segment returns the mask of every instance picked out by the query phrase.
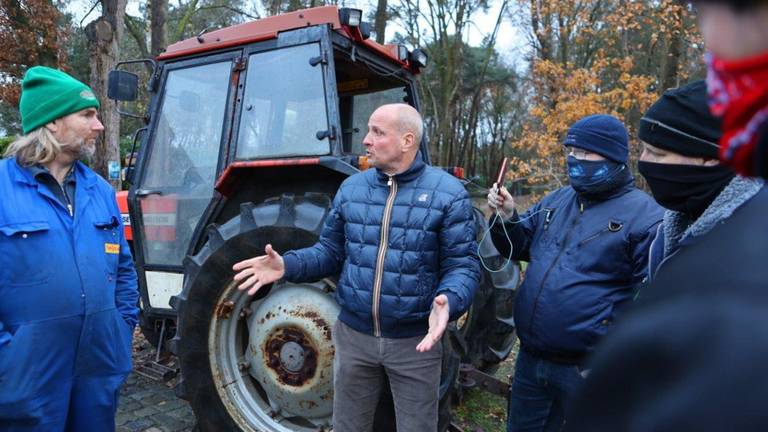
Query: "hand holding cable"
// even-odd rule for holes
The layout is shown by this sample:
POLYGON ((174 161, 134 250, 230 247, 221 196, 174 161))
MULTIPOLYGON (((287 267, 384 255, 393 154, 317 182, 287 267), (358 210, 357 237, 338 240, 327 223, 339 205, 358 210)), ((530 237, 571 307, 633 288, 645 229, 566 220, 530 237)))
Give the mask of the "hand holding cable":
POLYGON ((511 220, 515 213, 515 203, 513 198, 505 187, 499 188, 497 183, 494 183, 487 196, 489 207, 494 210, 494 217, 492 218, 479 243, 477 252, 482 266, 489 272, 494 273, 503 271, 512 260, 514 253, 514 245, 507 230, 507 225, 513 225, 518 224, 532 218, 539 213, 546 211, 546 209, 542 209, 526 215, 523 219, 511 220), (498 220, 501 225, 502 230, 510 247, 510 251, 503 265, 497 269, 492 269, 486 264, 479 248, 486 239, 498 220))
POLYGON ((515 209, 515 204, 514 199, 506 188, 502 185, 501 187, 495 182, 487 195, 489 207, 495 211, 505 221, 513 216, 515 209))

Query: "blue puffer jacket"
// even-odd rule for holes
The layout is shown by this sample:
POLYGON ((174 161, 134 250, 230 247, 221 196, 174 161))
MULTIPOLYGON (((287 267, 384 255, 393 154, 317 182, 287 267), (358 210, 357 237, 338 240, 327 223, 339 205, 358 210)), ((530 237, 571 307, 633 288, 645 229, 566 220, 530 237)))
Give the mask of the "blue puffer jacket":
POLYGON ((319 242, 313 246, 284 254, 286 279, 294 281, 310 281, 341 272, 336 297, 341 309, 339 320, 360 332, 389 338, 410 337, 426 334, 432 301, 439 294, 447 295, 452 320, 464 313, 470 304, 479 281, 479 269, 472 207, 467 193, 459 181, 440 169, 428 166, 419 155, 408 170, 391 178, 374 168, 354 175, 343 181, 336 195, 319 242))
MULTIPOLYGON (((518 219, 517 213, 505 224, 513 245, 513 258, 530 262, 515 301, 515 321, 522 346, 534 354, 557 361, 578 363, 607 331, 627 302, 631 300, 647 276, 649 247, 664 212, 652 198, 632 185, 633 179, 603 201, 588 201, 581 197, 569 186, 553 192, 518 219)), ((497 221, 492 228, 492 238, 501 255, 509 255, 509 244, 503 232, 501 223, 497 221)))

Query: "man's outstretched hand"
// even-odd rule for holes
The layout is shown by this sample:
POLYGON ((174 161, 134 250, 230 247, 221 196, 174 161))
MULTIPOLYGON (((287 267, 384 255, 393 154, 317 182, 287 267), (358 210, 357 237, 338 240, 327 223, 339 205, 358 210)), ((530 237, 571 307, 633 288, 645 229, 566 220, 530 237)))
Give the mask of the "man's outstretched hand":
POLYGON ((263 286, 276 281, 283 277, 285 270, 284 261, 281 255, 274 251, 270 243, 265 248, 266 255, 264 255, 239 262, 233 266, 233 270, 239 272, 234 277, 235 282, 245 281, 238 286, 239 291, 248 290, 248 295, 253 295, 263 286))
POLYGON ((419 352, 428 352, 437 343, 439 343, 449 320, 449 305, 447 296, 443 294, 436 296, 433 302, 431 312, 429 318, 429 332, 417 346, 416 349, 419 352))

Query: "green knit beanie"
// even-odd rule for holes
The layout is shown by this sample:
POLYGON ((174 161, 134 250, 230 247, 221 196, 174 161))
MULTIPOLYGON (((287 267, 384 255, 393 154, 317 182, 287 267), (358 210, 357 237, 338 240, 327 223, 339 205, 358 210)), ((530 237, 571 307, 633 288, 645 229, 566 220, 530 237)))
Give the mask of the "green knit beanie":
POLYGON ((22 91, 19 106, 22 121, 23 133, 26 134, 57 119, 87 108, 99 108, 100 104, 94 93, 88 86, 65 73, 58 70, 42 66, 35 66, 27 70, 22 81, 22 91))

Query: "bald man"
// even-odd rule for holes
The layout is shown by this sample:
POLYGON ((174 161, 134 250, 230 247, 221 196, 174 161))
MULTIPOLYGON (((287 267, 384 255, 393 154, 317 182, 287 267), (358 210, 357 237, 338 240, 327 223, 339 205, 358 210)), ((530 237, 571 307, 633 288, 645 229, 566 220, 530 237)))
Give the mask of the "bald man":
POLYGON ((336 294, 341 311, 333 330, 336 353, 334 361, 334 403, 333 426, 335 432, 370 432, 384 377, 388 378, 393 394, 398 432, 423 432, 437 430, 438 391, 441 372, 442 346, 439 342, 449 320, 455 319, 467 310, 479 281, 479 270, 473 212, 468 194, 459 181, 442 170, 426 165, 419 150, 423 129, 422 118, 413 107, 403 104, 382 105, 371 115, 364 144, 370 164, 375 168, 351 176, 340 185, 318 243, 311 247, 287 252, 283 257, 268 244, 264 255, 234 264, 239 288, 253 295, 263 286, 283 278, 294 282, 313 281, 340 273, 336 294))

